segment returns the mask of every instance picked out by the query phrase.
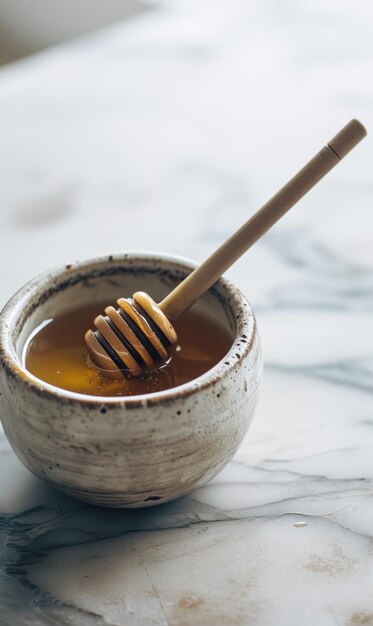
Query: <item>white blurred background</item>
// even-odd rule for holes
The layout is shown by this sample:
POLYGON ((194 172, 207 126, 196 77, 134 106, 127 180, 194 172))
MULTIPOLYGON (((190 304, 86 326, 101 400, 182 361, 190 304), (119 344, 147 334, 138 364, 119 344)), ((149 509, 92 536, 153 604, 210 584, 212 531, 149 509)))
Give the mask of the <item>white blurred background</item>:
POLYGON ((34 53, 51 46, 87 33, 135 14, 145 8, 141 1, 133 0, 0 0, 0 63, 6 63, 34 53))

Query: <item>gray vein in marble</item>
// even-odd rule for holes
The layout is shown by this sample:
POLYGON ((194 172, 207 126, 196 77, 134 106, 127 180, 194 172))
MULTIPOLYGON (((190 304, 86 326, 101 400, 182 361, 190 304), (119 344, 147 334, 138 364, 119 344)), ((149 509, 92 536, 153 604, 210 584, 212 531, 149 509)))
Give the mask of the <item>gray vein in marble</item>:
MULTIPOLYGON (((301 373, 304 375, 341 385, 361 390, 369 393, 373 393, 373 359, 363 358, 361 359, 350 359, 310 366, 304 365, 291 366, 268 362, 265 368, 290 373, 301 373)), ((373 415, 373 408, 371 412, 373 415)))
POLYGON ((256 311, 264 311, 273 308, 295 308, 337 310, 357 310, 363 312, 371 312, 373 308, 373 276, 370 268, 349 261, 341 256, 337 257, 331 250, 311 237, 309 233, 301 228, 288 232, 272 232, 267 235, 264 242, 280 261, 290 265, 302 273, 302 279, 294 282, 268 291, 268 304, 258 306, 256 311))

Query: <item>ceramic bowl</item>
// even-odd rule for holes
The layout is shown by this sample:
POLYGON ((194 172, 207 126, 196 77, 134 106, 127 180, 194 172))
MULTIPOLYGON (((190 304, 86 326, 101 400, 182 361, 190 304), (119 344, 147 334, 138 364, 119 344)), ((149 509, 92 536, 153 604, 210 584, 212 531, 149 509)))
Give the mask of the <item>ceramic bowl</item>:
POLYGON ((162 298, 196 266, 190 261, 166 255, 134 253, 109 256, 68 265, 35 278, 14 295, 2 311, 0 319, 0 414, 6 435, 22 463, 30 470, 67 494, 91 504, 114 507, 141 507, 157 504, 183 496, 213 478, 233 456, 246 432, 255 411, 261 367, 260 347, 254 315, 244 295, 226 279, 221 279, 195 306, 211 316, 228 329, 232 337, 231 349, 218 364, 201 376, 190 382, 168 390, 139 396, 118 398, 89 396, 60 389, 42 381, 26 370, 22 356, 27 337, 42 321, 70 308, 98 300, 110 302, 123 295, 128 296, 138 289, 144 289, 157 300, 162 298))

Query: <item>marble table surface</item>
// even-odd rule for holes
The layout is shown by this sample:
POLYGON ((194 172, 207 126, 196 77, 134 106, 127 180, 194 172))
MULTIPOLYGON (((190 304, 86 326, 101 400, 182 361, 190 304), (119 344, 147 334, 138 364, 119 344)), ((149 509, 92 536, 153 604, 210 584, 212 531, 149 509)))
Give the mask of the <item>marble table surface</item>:
MULTIPOLYGON (((179 501, 145 510, 106 510, 85 505, 61 495, 23 468, 3 436, 0 440, 0 626, 189 626, 350 626, 373 624, 373 211, 372 145, 370 136, 227 274, 247 294, 257 315, 265 364, 259 407, 253 423, 235 458, 211 483, 179 501)), ((100 253, 141 249, 167 251, 202 260, 352 117, 359 117, 373 133, 373 9, 370 1, 316 0, 312 3, 233 0, 169 0, 149 4, 146 11, 130 21, 0 69, 0 305, 29 278, 49 267, 100 253)))

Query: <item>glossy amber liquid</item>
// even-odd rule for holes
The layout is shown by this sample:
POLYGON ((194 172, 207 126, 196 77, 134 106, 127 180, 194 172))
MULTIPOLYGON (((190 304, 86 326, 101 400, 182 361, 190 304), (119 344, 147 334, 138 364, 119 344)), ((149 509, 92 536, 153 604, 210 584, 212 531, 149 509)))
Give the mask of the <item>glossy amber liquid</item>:
POLYGON ((130 396, 169 389, 194 379, 208 370, 221 360, 228 351, 232 343, 232 338, 228 331, 208 317, 192 310, 186 313, 174 324, 178 337, 178 345, 173 350, 169 361, 157 370, 137 377, 120 376, 116 379, 108 378, 89 365, 87 351, 84 340, 85 331, 92 326, 92 321, 98 312, 105 308, 108 302, 95 303, 61 314, 43 323, 32 337, 27 347, 25 357, 25 366, 33 374, 44 381, 61 388, 79 393, 98 396, 130 396))

